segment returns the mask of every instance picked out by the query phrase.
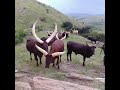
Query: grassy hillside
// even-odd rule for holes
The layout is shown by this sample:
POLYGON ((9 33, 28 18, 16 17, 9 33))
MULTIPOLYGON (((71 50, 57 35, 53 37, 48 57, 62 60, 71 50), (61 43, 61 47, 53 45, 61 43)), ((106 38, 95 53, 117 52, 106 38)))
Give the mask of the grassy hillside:
POLYGON ((16 33, 19 31, 25 31, 23 30, 30 31, 32 30, 30 29, 29 29, 38 18, 39 20, 39 21, 37 25, 41 30, 53 30, 54 26, 53 27, 54 21, 58 24, 59 31, 60 30, 64 28, 61 28, 61 24, 65 21, 69 21, 73 23, 75 25, 80 27, 82 26, 81 22, 73 20, 74 19, 71 19, 55 9, 51 7, 41 3, 35 0, 15 0, 15 27, 16 33))

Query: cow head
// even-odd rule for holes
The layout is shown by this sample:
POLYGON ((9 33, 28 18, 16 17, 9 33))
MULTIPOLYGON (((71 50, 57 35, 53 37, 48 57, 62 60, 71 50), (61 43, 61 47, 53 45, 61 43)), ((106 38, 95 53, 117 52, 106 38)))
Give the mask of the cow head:
POLYGON ((49 51, 49 53, 45 51, 45 50, 40 47, 36 45, 35 45, 37 49, 45 55, 46 59, 46 64, 45 68, 49 68, 50 63, 53 63, 57 56, 64 54, 66 52, 58 52, 50 53, 49 51))
POLYGON ((58 39, 63 40, 66 38, 66 33, 64 37, 63 37, 61 33, 57 33, 56 36, 57 40, 60 40, 58 39))

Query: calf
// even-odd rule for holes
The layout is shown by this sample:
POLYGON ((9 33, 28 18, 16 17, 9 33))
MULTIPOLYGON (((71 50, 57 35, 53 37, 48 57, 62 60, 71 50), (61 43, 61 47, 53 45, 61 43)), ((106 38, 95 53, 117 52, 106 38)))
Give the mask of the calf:
POLYGON ((76 29, 72 30, 71 28, 71 33, 78 35, 78 30, 74 30, 76 29))
POLYGON ((71 55, 73 51, 77 56, 77 54, 81 54, 83 57, 83 66, 85 66, 85 59, 88 58, 89 58, 94 54, 96 46, 95 45, 93 46, 89 46, 88 44, 86 45, 75 42, 71 41, 70 40, 67 44, 67 61, 69 61, 68 56, 70 53, 70 61, 73 61, 71 59, 71 55))

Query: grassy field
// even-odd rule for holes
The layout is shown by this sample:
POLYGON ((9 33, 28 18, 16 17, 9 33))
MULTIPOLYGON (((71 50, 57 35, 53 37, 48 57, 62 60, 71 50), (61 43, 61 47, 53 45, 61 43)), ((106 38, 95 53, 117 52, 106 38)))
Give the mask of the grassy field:
MULTIPOLYGON (((104 54, 99 55, 101 50, 100 48, 96 48, 95 55, 90 58, 87 58, 86 61, 86 66, 84 67, 82 66, 83 58, 81 55, 75 55, 73 52, 72 57, 73 62, 67 62, 66 58, 67 60, 66 54, 62 55, 62 62, 60 64, 60 70, 57 69, 57 67, 52 67, 52 63, 49 69, 46 69, 45 66, 45 59, 44 55, 42 58, 42 62, 43 64, 38 67, 36 65, 36 61, 34 60, 34 56, 32 61, 30 64, 30 57, 29 53, 26 48, 25 46, 25 42, 26 40, 25 38, 24 42, 15 46, 15 68, 19 70, 28 71, 26 72, 31 73, 30 76, 43 76, 48 78, 52 78, 54 79, 67 81, 71 82, 85 85, 102 89, 104 90, 104 83, 103 83, 96 81, 91 83, 89 82, 85 82, 78 80, 74 80, 74 81, 67 78, 65 75, 67 73, 75 72, 76 73, 85 75, 93 77, 103 77, 105 72, 105 69, 103 63, 103 58, 104 54)), ((70 37, 69 38, 64 40, 65 52, 66 50, 66 45, 68 41, 74 41, 86 44, 87 39, 83 37, 74 35, 70 35, 70 37)), ((47 36, 47 33, 43 31, 40 32, 36 34, 40 37, 47 36)))

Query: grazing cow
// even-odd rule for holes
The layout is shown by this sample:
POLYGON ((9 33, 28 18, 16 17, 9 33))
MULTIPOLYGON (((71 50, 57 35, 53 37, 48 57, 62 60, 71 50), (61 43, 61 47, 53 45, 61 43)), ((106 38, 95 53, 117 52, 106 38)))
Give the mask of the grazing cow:
POLYGON ((89 46, 88 44, 86 45, 75 42, 71 41, 70 40, 67 44, 67 61, 69 61, 68 56, 70 53, 70 61, 73 61, 71 59, 71 55, 73 51, 77 56, 77 54, 81 54, 83 57, 83 66, 85 66, 85 61, 86 57, 89 58, 94 54, 96 46, 95 45, 93 46, 89 46))
POLYGON ((41 58, 43 54, 44 53, 39 52, 39 51, 35 46, 35 44, 42 48, 46 51, 48 51, 48 44, 55 35, 56 35, 57 31, 57 24, 55 24, 55 29, 53 33, 50 37, 46 39, 47 38, 41 38, 41 39, 36 35, 35 30, 35 26, 37 22, 37 21, 33 24, 32 33, 35 39, 29 38, 26 43, 26 47, 27 49, 30 53, 30 58, 32 61, 31 53, 33 53, 36 61, 37 63, 36 65, 38 66, 38 60, 37 56, 38 56, 40 60, 40 64, 42 64, 41 59, 41 58))
POLYGON ((97 40, 97 39, 90 37, 86 38, 91 41, 95 42, 95 45, 97 40))
MULTIPOLYGON (((58 70, 59 68, 59 56, 60 56, 66 52, 62 52, 64 51, 64 44, 63 40, 57 40, 54 42, 53 43, 51 46, 51 48, 49 52, 46 51, 37 45, 36 46, 37 49, 45 55, 46 59, 46 64, 45 68, 49 68, 50 63, 53 63, 53 68, 54 66, 54 62, 56 58, 57 60, 57 64, 55 65, 58 65, 58 70)), ((61 58, 60 57, 60 59, 61 59, 61 58)))
POLYGON ((70 33, 71 32, 64 32, 63 31, 62 36, 65 36, 66 33, 66 39, 69 37, 70 33))
POLYGON ((71 28, 71 33, 78 35, 78 30, 74 30, 76 29, 72 30, 71 28))

